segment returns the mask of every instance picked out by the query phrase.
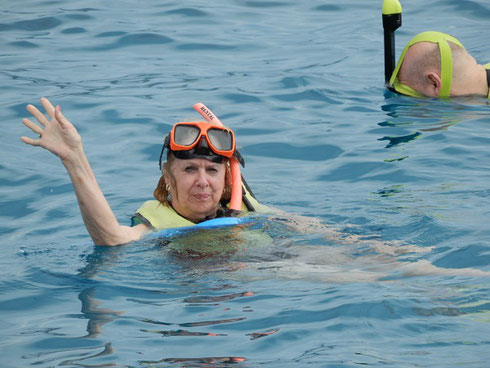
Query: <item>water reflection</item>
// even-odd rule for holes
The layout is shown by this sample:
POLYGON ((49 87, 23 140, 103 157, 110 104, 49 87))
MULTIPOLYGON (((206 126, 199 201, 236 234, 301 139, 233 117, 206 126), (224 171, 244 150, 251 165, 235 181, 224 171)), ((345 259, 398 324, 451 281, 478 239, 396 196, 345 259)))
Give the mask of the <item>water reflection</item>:
MULTIPOLYGON (((128 347, 126 338, 141 340, 136 349, 144 350, 142 346, 160 346, 163 342, 168 350, 162 354, 158 349, 147 356, 161 354, 159 358, 140 360, 141 365, 163 366, 173 364, 200 367, 239 364, 253 358, 239 348, 242 340, 257 343, 283 337, 289 320, 305 318, 300 306, 296 309, 285 306, 267 316, 269 302, 275 304, 276 294, 270 295, 267 283, 285 280, 275 287, 284 288, 284 298, 290 299, 292 280, 314 281, 321 285, 371 283, 381 284, 398 283, 407 276, 430 275, 484 275, 477 270, 465 269, 450 270, 436 267, 424 259, 432 248, 385 241, 375 232, 368 233, 360 228, 334 229, 313 218, 289 217, 284 214, 269 218, 260 229, 229 228, 215 231, 219 235, 215 240, 207 232, 198 232, 168 239, 162 245, 149 241, 117 247, 93 247, 83 258, 84 263, 75 277, 70 279, 81 303, 81 314, 68 316, 74 320, 86 320, 86 335, 72 339, 61 334, 55 341, 48 338, 43 339, 42 351, 24 357, 38 364, 55 363, 91 367, 118 366, 112 360, 119 360, 128 347), (230 356, 214 355, 211 346, 236 345, 230 356), (196 346, 196 350, 188 351, 189 342, 196 346), (192 247, 192 252, 185 251, 184 246, 192 247)), ((320 312, 307 311, 309 320, 325 322, 325 311, 322 306, 320 312)), ((332 315, 337 315, 335 303, 325 310, 332 315)), ((417 313, 424 315, 430 308, 421 305, 417 313)), ((398 188, 386 188, 386 196, 393 192, 398 188)), ((307 284, 309 296, 314 284, 307 284)), ((59 279, 52 279, 51 284, 59 284, 59 279)), ((303 296, 297 299, 300 304, 303 296)))
MULTIPOLYGON (((117 311, 106 308, 99 307, 102 302, 96 298, 97 287, 97 283, 80 291, 78 297, 81 302, 81 312, 88 321, 86 329, 87 333, 86 338, 95 338, 103 332, 102 325, 113 321, 125 313, 122 311, 117 311)), ((107 272, 118 260, 122 253, 122 248, 109 248, 95 247, 93 253, 86 257, 87 264, 79 270, 78 276, 84 279, 88 279, 92 280, 96 278, 97 274, 107 272)))
POLYGON ((156 361, 147 361, 143 360, 139 362, 142 365, 150 365, 156 368, 169 366, 165 363, 177 364, 176 365, 187 367, 213 368, 228 367, 231 365, 234 367, 246 367, 240 363, 246 362, 247 359, 243 357, 202 357, 200 358, 166 358, 156 361), (161 365, 159 364, 164 363, 161 365))
POLYGON ((390 137, 386 136, 378 139, 380 141, 386 140, 389 141, 389 145, 388 143, 385 148, 388 148, 399 145, 399 144, 406 143, 419 138, 422 134, 423 133, 418 132, 414 132, 414 133, 406 135, 400 136, 396 136, 390 137))
MULTIPOLYGON (((200 231, 184 236, 142 242, 120 247, 94 247, 91 253, 85 256, 85 265, 80 269, 77 276, 84 280, 89 280, 78 294, 83 318, 88 320, 86 328, 87 333, 83 338, 106 341, 104 351, 89 355, 71 351, 71 358, 62 363, 88 366, 83 362, 92 359, 90 366, 97 367, 118 365, 114 363, 95 364, 99 358, 109 355, 116 357, 118 352, 106 328, 108 324, 117 320, 134 327, 132 334, 138 338, 153 339, 157 337, 168 339, 209 338, 225 338, 229 336, 228 332, 213 331, 217 326, 231 326, 247 321, 246 310, 233 310, 230 303, 241 298, 253 298, 256 293, 250 290, 236 292, 233 284, 220 282, 205 286, 205 282, 185 281, 189 279, 196 280, 207 277, 213 273, 231 272, 243 266, 241 262, 234 260, 246 250, 246 243, 250 247, 257 246, 258 236, 262 241, 268 237, 260 236, 252 229, 247 233, 238 227, 233 229, 206 231, 200 231), (177 308, 198 308, 212 314, 221 311, 222 318, 206 319, 202 311, 200 314, 186 313, 184 322, 175 317, 171 318, 172 311, 177 308), (127 301, 117 310, 110 308, 121 298, 127 301), (154 318, 156 315, 170 316, 171 321, 154 318), (168 288, 161 290, 160 278, 168 288)), ((246 361, 243 357, 227 357, 177 358, 169 357, 158 361, 140 361, 142 365, 150 364, 154 366, 160 364, 184 363, 188 366, 204 367, 211 363, 215 366, 246 361)), ((255 338, 264 332, 254 331, 248 335, 255 338)))

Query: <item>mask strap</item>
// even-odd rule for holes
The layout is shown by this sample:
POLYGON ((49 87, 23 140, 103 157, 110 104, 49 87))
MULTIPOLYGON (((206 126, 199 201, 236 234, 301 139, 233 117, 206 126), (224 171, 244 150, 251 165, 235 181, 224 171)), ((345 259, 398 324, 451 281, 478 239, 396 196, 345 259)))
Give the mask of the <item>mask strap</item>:
POLYGON ((488 98, 490 98, 490 69, 486 69, 487 80, 488 90, 488 98))
POLYGON ((438 97, 449 97, 451 88, 453 68, 453 58, 451 50, 449 44, 446 40, 442 40, 438 42, 439 50, 440 48, 441 68, 441 89, 438 97))
POLYGON ((408 48, 413 44, 409 43, 408 43, 402 52, 402 53, 399 58, 398 62, 393 72, 389 81, 389 86, 394 86, 398 76, 399 71, 404 60, 405 55, 408 50, 408 48))
POLYGON ((393 88, 395 91, 403 95, 422 98, 426 96, 416 91, 412 88, 397 81, 394 82, 393 88))
POLYGON ((162 160, 165 148, 169 146, 170 134, 170 132, 164 139, 164 144, 163 142, 162 148, 159 159, 159 164, 160 172, 162 169, 162 160))

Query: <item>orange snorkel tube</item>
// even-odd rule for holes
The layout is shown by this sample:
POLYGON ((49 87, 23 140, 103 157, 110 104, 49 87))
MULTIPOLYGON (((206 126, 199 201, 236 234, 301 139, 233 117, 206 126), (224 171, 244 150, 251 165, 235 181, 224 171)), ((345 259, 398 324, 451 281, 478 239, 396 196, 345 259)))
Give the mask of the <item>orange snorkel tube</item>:
MULTIPOLYGON (((240 167, 237 158, 233 156, 229 160, 230 164, 230 168, 232 179, 232 189, 231 198, 229 206, 230 210, 234 211, 236 214, 240 212, 242 207, 242 181, 240 167)), ((223 126, 222 122, 202 103, 196 103, 193 107, 205 120, 211 123, 218 125, 223 126)))

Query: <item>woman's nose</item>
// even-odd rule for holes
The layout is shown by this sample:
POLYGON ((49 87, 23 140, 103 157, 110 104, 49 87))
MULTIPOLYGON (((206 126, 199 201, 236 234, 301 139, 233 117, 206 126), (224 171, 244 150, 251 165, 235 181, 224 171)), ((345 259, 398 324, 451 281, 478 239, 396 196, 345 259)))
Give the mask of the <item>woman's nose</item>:
POLYGON ((210 184, 209 183, 207 176, 206 171, 207 170, 201 169, 199 170, 198 171, 198 175, 197 184, 201 187, 206 187, 210 184))

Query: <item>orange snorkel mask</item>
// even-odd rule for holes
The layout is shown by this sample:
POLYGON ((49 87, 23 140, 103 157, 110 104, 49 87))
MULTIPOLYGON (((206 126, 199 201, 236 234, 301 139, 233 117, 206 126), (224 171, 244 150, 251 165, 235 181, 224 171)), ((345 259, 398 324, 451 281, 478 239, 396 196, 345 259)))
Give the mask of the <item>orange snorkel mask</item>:
POLYGON ((178 122, 173 127, 171 131, 165 138, 159 162, 160 168, 164 150, 167 148, 168 152, 172 152, 174 156, 180 159, 185 159, 200 158, 209 160, 217 163, 221 163, 224 157, 229 158, 236 157, 242 166, 244 166, 244 160, 236 149, 236 145, 235 136, 232 130, 223 126, 212 123, 202 122, 178 122))
POLYGON ((170 132, 165 138, 159 161, 160 171, 162 168, 162 159, 165 148, 177 158, 182 159, 188 159, 197 158, 206 159, 217 163, 221 163, 224 157, 229 158, 232 181, 232 193, 229 207, 235 215, 241 211, 242 199, 242 181, 239 164, 240 162, 244 167, 244 160, 236 149, 236 143, 234 134, 232 130, 224 126, 205 105, 199 103, 194 105, 194 109, 202 115, 208 122, 180 122, 175 124, 170 132))
POLYGON ((201 148, 206 148, 218 155, 231 158, 235 152, 236 143, 234 134, 232 130, 225 127, 205 122, 179 122, 173 126, 169 136, 168 148, 173 151, 189 151, 201 148))

